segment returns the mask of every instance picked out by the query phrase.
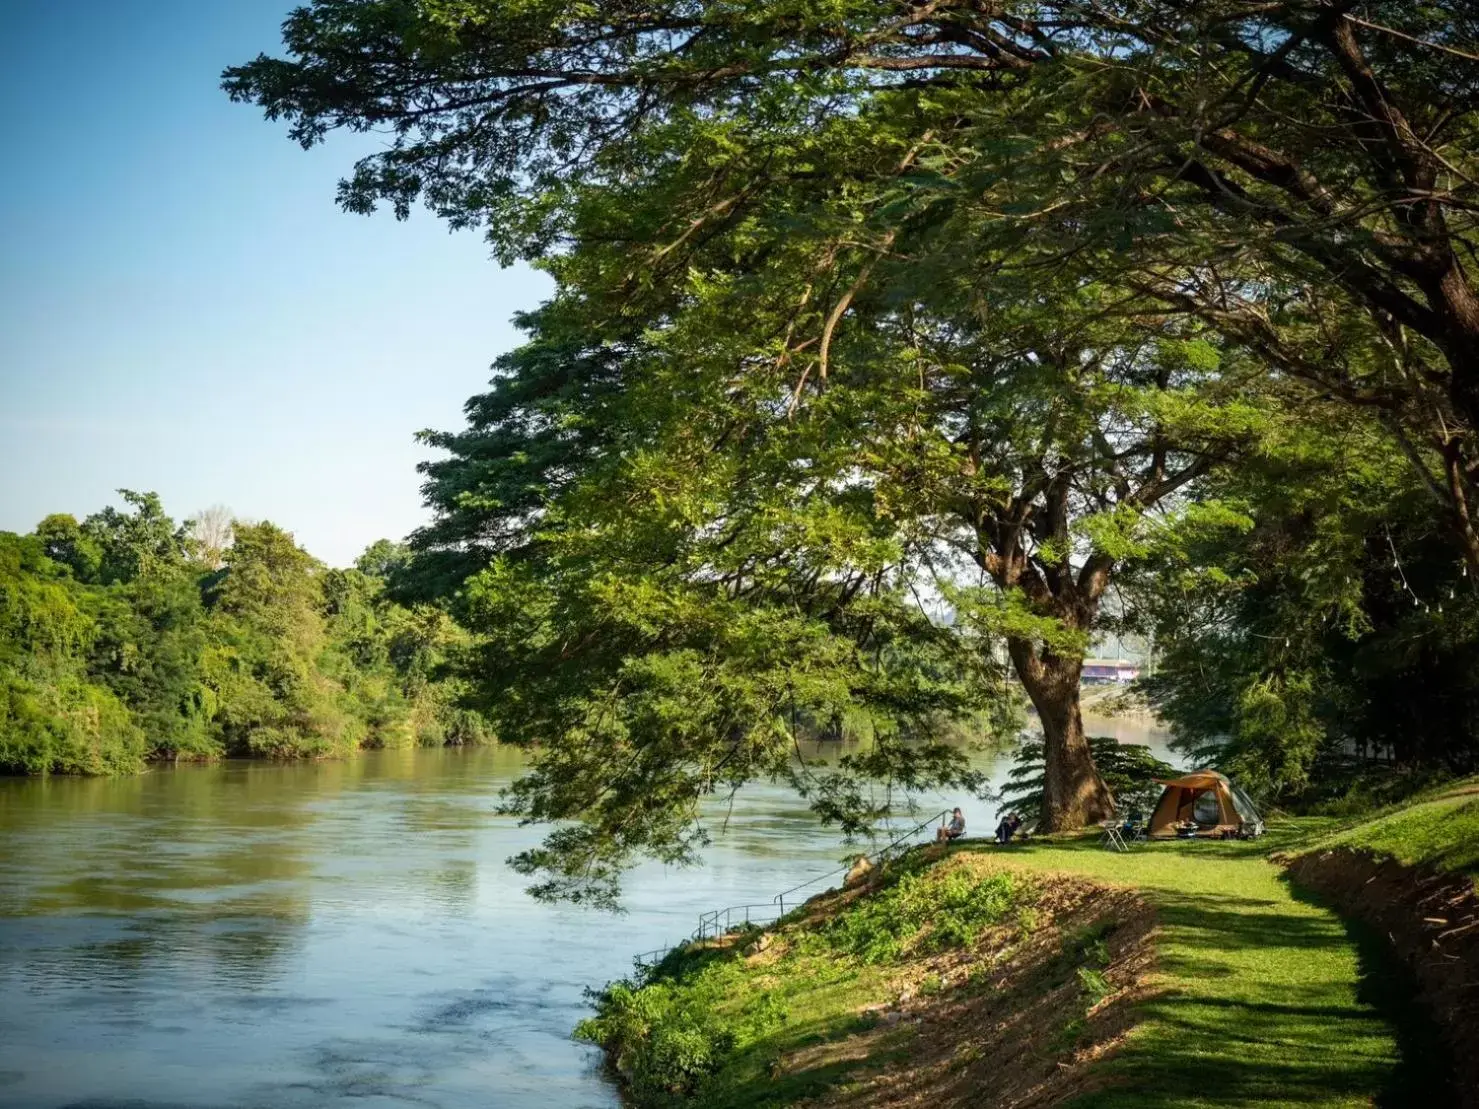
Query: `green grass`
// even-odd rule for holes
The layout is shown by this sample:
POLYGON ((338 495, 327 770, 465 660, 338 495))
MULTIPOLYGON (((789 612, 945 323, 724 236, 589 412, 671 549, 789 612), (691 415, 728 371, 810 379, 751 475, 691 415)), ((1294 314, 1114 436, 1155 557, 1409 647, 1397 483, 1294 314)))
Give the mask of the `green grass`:
MULTIPOLYGON (((1337 841, 1370 844, 1392 854, 1473 864, 1452 842, 1472 836, 1473 800, 1444 795, 1356 826, 1331 817, 1284 820, 1260 842, 1176 841, 1135 846, 1128 854, 1102 850, 1095 836, 1031 842, 1007 849, 966 841, 939 864, 921 852, 904 860, 891 886, 815 926, 789 932, 768 959, 746 961, 737 950, 691 952, 677 956, 647 983, 615 984, 602 995, 597 1016, 581 1033, 613 1054, 637 1105, 788 1106, 850 1083, 910 1053, 915 1042, 907 1025, 873 1034, 864 1054, 840 1049, 871 1023, 864 1007, 896 998, 901 968, 915 963, 915 986, 923 997, 947 988, 922 960, 932 951, 967 948, 988 925, 1000 936, 1031 936, 1040 926, 1035 894, 1051 875, 1134 889, 1155 908, 1159 925, 1152 995, 1138 1003, 1136 1022, 1119 1051, 1095 1066, 1096 1088, 1071 1103, 1083 1109, 1185 1109, 1278 1106, 1334 1107, 1444 1103, 1447 1062, 1384 943, 1294 889, 1268 857, 1337 841)), ((1106 993, 1103 942, 1087 935, 1064 939, 1055 976, 1080 983, 1083 1003, 1042 1034, 1043 1051, 1069 1051, 1082 1030, 1086 1008, 1106 993)), ((992 989, 985 959, 964 988, 992 989)))
MULTIPOLYGON (((877 1026, 870 1008, 897 1002, 903 987, 929 998, 953 989, 930 964, 930 958, 972 946, 987 928, 998 927, 1019 936, 1034 923, 1027 912, 1037 892, 1031 879, 959 860, 933 866, 917 855, 892 869, 890 884, 838 912, 809 923, 793 912, 769 954, 747 961, 748 936, 726 949, 677 951, 644 980, 613 983, 596 996, 597 1015, 577 1028, 577 1036, 604 1047, 635 1105, 700 1104, 708 1108, 791 1105, 861 1077, 906 1055, 919 1032, 909 1024, 877 1026), (864 1046, 850 1038, 879 1028, 864 1046)), ((1065 977, 1096 953, 1064 952, 1065 977)))
POLYGON ((1479 779, 1470 779, 1419 795, 1414 801, 1395 806, 1314 841, 1309 849, 1344 847, 1394 859, 1406 865, 1421 865, 1479 876, 1479 779))
POLYGON ((1100 850, 1094 837, 1027 844, 1003 853, 1005 865, 1029 870, 1077 874, 1103 883, 1136 887, 1156 908, 1161 922, 1157 984, 1162 992, 1143 1005, 1142 1018, 1119 1055, 1105 1065, 1113 1085, 1074 1102, 1077 1106, 1137 1109, 1287 1105, 1330 1107, 1401 1103, 1421 1091, 1435 1069, 1416 1047, 1428 1029, 1413 1026, 1413 1012, 1393 986, 1392 968, 1380 946, 1327 910, 1296 894, 1266 858, 1271 848, 1295 846, 1328 831, 1333 820, 1289 821, 1265 842, 1169 842, 1135 846, 1128 854, 1100 850))

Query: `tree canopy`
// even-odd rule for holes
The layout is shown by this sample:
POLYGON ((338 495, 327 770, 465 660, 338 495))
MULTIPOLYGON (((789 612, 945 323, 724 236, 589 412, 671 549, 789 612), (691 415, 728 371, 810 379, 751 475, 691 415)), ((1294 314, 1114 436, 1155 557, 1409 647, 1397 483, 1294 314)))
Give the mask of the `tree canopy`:
POLYGON ((1213 478, 1272 451, 1310 413, 1336 406, 1375 434, 1438 507, 1445 551, 1479 569, 1471 505, 1479 478, 1479 302, 1475 292, 1475 14, 1462 3, 1194 1, 629 3, 505 0, 315 0, 283 25, 287 54, 228 69, 224 85, 311 146, 338 128, 388 134, 340 186, 348 210, 427 205, 457 227, 482 227, 501 259, 530 258, 557 278, 556 297, 523 320, 531 342, 499 364, 493 390, 469 402, 467 430, 426 436, 451 456, 426 468, 435 515, 398 587, 450 600, 486 644, 471 674, 501 733, 546 744, 515 805, 533 818, 574 820, 523 862, 563 895, 607 887, 634 850, 685 859, 704 834, 696 805, 705 792, 765 773, 790 775, 845 825, 869 815, 856 771, 910 783, 963 781, 936 737, 940 719, 1004 706, 996 673, 1003 648, 1045 727, 1044 826, 1073 828, 1111 808, 1078 716, 1078 663, 1120 574, 1200 557, 1257 519, 1253 504, 1213 478), (791 756, 797 719, 867 718, 876 754, 816 784, 791 756))

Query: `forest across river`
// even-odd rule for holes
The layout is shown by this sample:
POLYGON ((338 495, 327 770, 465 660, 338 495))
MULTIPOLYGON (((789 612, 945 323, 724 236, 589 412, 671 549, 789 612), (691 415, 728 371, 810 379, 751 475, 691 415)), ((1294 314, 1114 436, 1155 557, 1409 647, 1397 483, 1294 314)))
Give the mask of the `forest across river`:
MULTIPOLYGON (((496 812, 498 793, 521 769, 524 756, 507 746, 369 752, 343 760, 296 763, 240 761, 165 769, 134 777, 0 779, 0 1107, 251 1109, 260 1106, 591 1107, 619 1105, 594 1050, 571 1041, 571 1029, 588 1012, 583 991, 629 972, 633 955, 682 939, 705 909, 770 898, 784 888, 831 869, 848 851, 789 790, 760 784, 742 792, 701 868, 676 875, 653 863, 626 879, 622 914, 534 902, 504 860, 543 834, 496 812)), ((1130 723, 1089 719, 1089 731, 1149 744, 1167 759, 1163 733, 1130 723)), ((986 833, 994 806, 964 802, 971 833, 986 833)), ((1000 784, 1012 756, 982 753, 978 765, 1000 784)))

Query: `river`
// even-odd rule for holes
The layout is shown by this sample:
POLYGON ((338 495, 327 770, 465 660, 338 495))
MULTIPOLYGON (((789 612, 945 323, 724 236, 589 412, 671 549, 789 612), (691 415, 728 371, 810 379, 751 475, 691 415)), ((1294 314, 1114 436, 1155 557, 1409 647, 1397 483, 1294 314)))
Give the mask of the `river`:
MULTIPOLYGON (((836 866, 847 848, 818 827, 793 793, 765 784, 743 791, 700 868, 678 871, 647 864, 626 880, 622 915, 534 903, 504 860, 541 836, 496 813, 498 792, 520 771, 520 755, 507 748, 373 752, 342 762, 283 764, 240 762, 165 770, 129 779, 0 779, 0 1107, 34 1109, 291 1109, 295 1107, 614 1107, 620 1103, 592 1051, 570 1040, 571 1027, 587 1012, 582 990, 629 972, 633 955, 688 934, 704 909, 758 900, 836 866)), ((1090 730, 1163 749, 1164 736, 1141 725, 1088 720, 1090 730)), ((973 833, 990 826, 993 806, 963 805, 973 833)), ((999 782, 1009 760, 982 754, 981 765, 999 782)))

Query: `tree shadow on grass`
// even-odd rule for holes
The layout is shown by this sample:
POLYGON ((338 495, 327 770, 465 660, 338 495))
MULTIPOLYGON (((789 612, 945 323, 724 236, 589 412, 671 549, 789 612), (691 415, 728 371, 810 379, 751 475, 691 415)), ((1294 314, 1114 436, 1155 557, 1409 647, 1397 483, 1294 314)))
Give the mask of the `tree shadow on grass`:
POLYGON ((1144 1003, 1150 1026, 1112 1066, 1116 1087, 1091 1095, 1075 1105, 1153 1109, 1199 1105, 1316 1105, 1372 1098, 1384 1108, 1454 1104, 1433 1026, 1412 1005, 1412 986, 1376 936, 1329 916, 1282 910, 1277 902, 1231 895, 1181 895, 1160 891, 1155 898, 1166 939, 1159 964, 1176 986, 1144 1003), (1354 947, 1360 975, 1354 995, 1344 965, 1354 947), (1194 992, 1185 983, 1205 984, 1194 992))
POLYGON ((746 1109, 797 1104, 894 1062, 907 1054, 915 1032, 905 1028, 875 1034, 861 1052, 855 1043, 849 1048, 843 1046, 856 1035, 869 1033, 874 1027, 872 1020, 849 1013, 790 1024, 736 1052, 726 1065, 722 1081, 702 1090, 698 1101, 715 1109, 746 1109), (793 1059, 787 1068, 777 1066, 786 1057, 793 1059), (803 1061, 798 1066, 793 1053, 799 1053, 803 1061), (829 1053, 828 1046, 836 1047, 838 1053, 829 1053))
MULTIPOLYGON (((1073 1102, 1075 1106, 1189 1109, 1200 1106, 1341 1105, 1372 1100, 1384 1109, 1452 1104, 1451 1061, 1445 1058, 1433 1025, 1416 1002, 1413 984, 1381 939, 1368 930, 1280 898, 1257 896, 1268 886, 1266 878, 1251 886, 1251 897, 1236 890, 1182 891, 1160 881, 1144 890, 1154 901, 1163 937, 1158 964, 1170 987, 1140 1003, 1141 1027, 1119 1054, 1095 1069, 1110 1084, 1073 1102), (1353 991, 1351 960, 1354 953, 1357 973, 1353 991)), ((880 1063, 877 1058, 839 1058, 823 1049, 790 1074, 766 1070, 783 1046, 771 1041, 738 1073, 747 1078, 710 1104, 738 1106, 786 1104, 859 1077, 880 1063)), ((1002 849, 984 844, 963 844, 951 850, 1002 856, 1104 850, 1092 836, 1076 840, 1043 842, 1002 849)), ((1263 852, 1246 843, 1208 843, 1155 845, 1174 863, 1176 854, 1248 859, 1263 852)), ((811 1042, 843 1039, 858 1028, 841 1025, 789 1030, 783 1038, 794 1046, 798 1032, 811 1042)), ((1296 902, 1322 904, 1296 893, 1296 902)))
MULTIPOLYGON (((1358 998, 1379 1013, 1391 1027, 1398 1041, 1399 1059, 1375 1101, 1381 1109, 1457 1105, 1459 1091, 1455 1059, 1440 1027, 1422 1000, 1418 982, 1383 935, 1363 922, 1341 917, 1341 925, 1349 943, 1357 950, 1360 978, 1358 998)), ((1329 901, 1287 880, 1295 900, 1333 910, 1329 901)))

